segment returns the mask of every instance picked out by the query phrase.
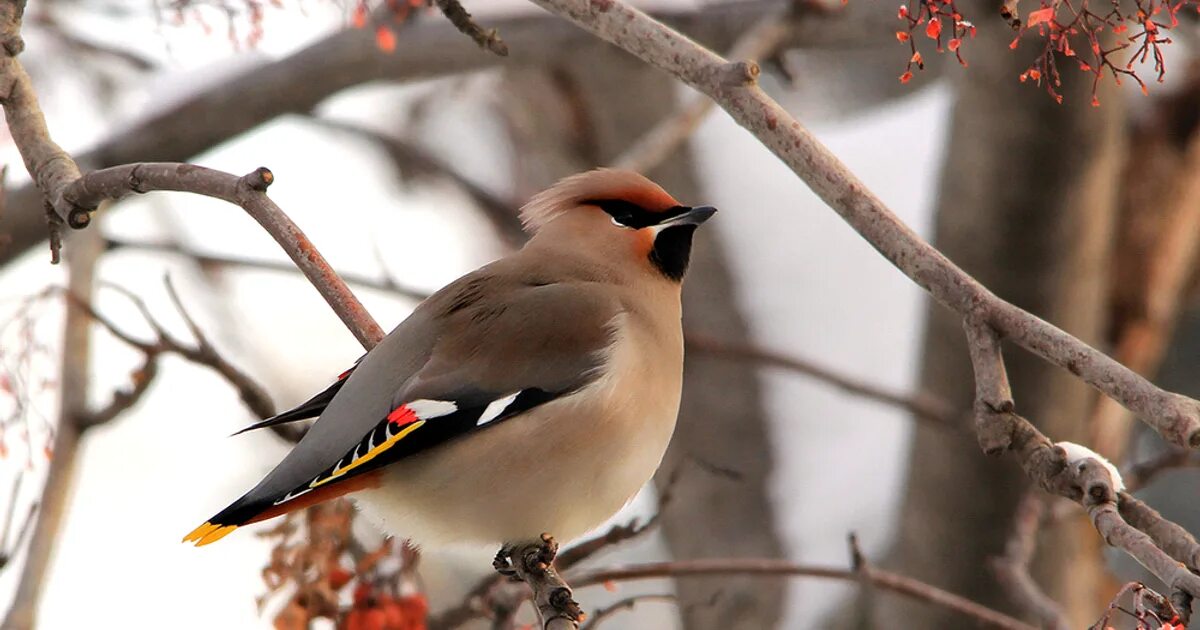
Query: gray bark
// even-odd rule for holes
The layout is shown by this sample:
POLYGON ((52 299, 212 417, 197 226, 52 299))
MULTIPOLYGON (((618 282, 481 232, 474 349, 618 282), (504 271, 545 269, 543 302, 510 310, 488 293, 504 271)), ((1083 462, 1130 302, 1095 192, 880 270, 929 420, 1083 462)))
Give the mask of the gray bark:
MULTIPOLYGON (((671 489, 672 498, 662 517, 662 531, 675 558, 731 556, 779 557, 783 554, 766 485, 772 469, 759 381, 753 371, 733 363, 691 355, 686 362, 683 401, 676 434, 656 481, 661 490, 671 472, 684 467, 671 489), (736 474, 713 473, 713 469, 726 469, 736 474)), ((573 49, 558 66, 547 72, 517 72, 505 78, 510 100, 521 104, 510 112, 510 121, 527 146, 516 147, 523 177, 530 188, 539 188, 563 175, 610 161, 676 106, 674 82, 623 53, 601 43, 573 49)), ((684 627, 696 630, 769 629, 779 624, 785 593, 781 582, 747 578, 724 577, 680 581, 677 586, 684 627)), ((684 291, 684 324, 690 329, 736 342, 746 340, 747 326, 735 303, 732 279, 717 229, 700 229, 684 291)), ((682 152, 649 174, 684 203, 700 204, 704 198, 691 160, 682 152)))
MULTIPOLYGON (((1034 53, 1022 47, 1015 55, 1006 46, 1013 36, 998 19, 979 19, 979 37, 969 45, 970 68, 959 76, 948 150, 943 168, 937 212, 935 245, 999 295, 1092 343, 1102 340, 1106 317, 1106 291, 1121 158, 1122 101, 1116 94, 1101 94, 1103 108, 1090 107, 1090 78, 1064 63, 1064 105, 1058 105, 1039 87, 1017 81, 1034 53)), ((1017 613, 985 566, 988 557, 1002 553, 1016 502, 1029 484, 1012 461, 987 459, 970 439, 917 423, 898 539, 887 563, 898 570, 1002 610, 1017 613)), ((1062 603, 1076 627, 1101 607, 1102 575, 1096 535, 1071 523, 1042 533, 1033 574, 1053 598, 1062 603)), ((1082 383, 1031 355, 1010 350, 1006 357, 1018 412, 1034 421, 1055 440, 1080 440, 1093 395, 1082 383)), ((973 397, 972 374, 960 318, 946 309, 933 307, 927 323, 920 387, 967 410, 973 397)), ((879 627, 893 627, 898 620, 913 628, 958 628, 963 620, 926 606, 887 599, 874 615, 879 627)), ((975 6, 983 17, 987 8, 975 6)))

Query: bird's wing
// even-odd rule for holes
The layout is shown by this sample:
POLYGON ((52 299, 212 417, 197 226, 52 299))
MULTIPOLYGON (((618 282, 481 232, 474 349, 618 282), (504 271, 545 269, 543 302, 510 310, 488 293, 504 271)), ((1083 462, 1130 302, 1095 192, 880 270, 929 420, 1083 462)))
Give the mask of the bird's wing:
POLYGON ((362 356, 353 366, 339 374, 334 382, 325 389, 295 407, 247 426, 231 435, 239 435, 246 432, 297 421, 316 417, 321 414, 333 399, 361 361, 362 356))
POLYGON ((621 306, 615 298, 589 283, 527 283, 476 272, 436 294, 371 352, 342 386, 303 440, 259 485, 184 538, 203 546, 224 536, 239 525, 262 520, 377 484, 379 467, 452 440, 464 438, 546 402, 578 390, 598 376, 621 306))

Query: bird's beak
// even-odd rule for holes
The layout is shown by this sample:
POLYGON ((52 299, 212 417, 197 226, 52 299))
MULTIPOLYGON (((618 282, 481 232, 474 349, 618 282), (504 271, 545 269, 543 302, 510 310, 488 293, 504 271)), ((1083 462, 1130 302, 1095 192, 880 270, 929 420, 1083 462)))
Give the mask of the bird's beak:
POLYGON ((717 212, 716 208, 709 206, 699 206, 693 207, 682 213, 660 224, 662 228, 683 225, 690 225, 697 226, 703 223, 710 218, 717 212))

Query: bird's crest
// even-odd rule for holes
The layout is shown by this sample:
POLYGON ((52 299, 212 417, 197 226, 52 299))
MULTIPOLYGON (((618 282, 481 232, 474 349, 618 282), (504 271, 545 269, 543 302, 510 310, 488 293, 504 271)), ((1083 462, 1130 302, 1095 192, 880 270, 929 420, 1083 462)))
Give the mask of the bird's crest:
POLYGON ((613 200, 618 199, 632 202, 650 211, 665 210, 679 205, 675 199, 654 182, 633 171, 604 168, 600 168, 564 178, 549 188, 537 194, 521 208, 520 217, 527 232, 534 233, 562 213, 590 200, 613 200))

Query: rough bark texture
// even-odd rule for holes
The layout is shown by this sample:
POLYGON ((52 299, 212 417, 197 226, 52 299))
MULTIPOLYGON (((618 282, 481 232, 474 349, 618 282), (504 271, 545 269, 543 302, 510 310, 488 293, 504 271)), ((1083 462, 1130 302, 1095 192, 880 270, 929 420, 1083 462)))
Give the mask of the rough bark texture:
MULTIPOLYGON (((960 76, 937 210, 935 246, 997 294, 1092 343, 1102 338, 1113 218, 1122 151, 1120 136, 1123 108, 1117 95, 1102 94, 1103 108, 1089 108, 1090 84, 1067 80, 1062 90, 1067 102, 1060 107, 1039 88, 1015 80, 1030 59, 1028 54, 1013 54, 1006 44, 1013 36, 998 20, 984 19, 970 51, 971 67, 960 76)), ((1002 554, 1018 499, 1029 482, 1010 461, 985 458, 968 439, 917 424, 899 534, 889 565, 1000 610, 1014 609, 985 567, 988 557, 1002 554)), ((1102 605, 1104 591, 1096 536, 1071 524, 1042 533, 1033 575, 1067 611, 1076 627, 1102 605)), ((1018 413, 1042 422, 1041 429, 1060 440, 1080 440, 1093 393, 1067 373, 1023 352, 1013 351, 1006 355, 1018 413)), ((972 374, 960 316, 933 305, 927 325, 920 387, 965 409, 972 405, 972 374)), ((940 611, 888 600, 875 614, 879 627, 890 627, 896 619, 919 628, 957 627, 958 622, 940 611)))
MULTIPOLYGON (((722 556, 779 557, 783 554, 767 489, 771 464, 759 383, 752 370, 714 358, 689 356, 686 363, 684 393, 678 429, 658 477, 660 489, 672 471, 684 467, 672 489, 672 497, 661 526, 674 557, 682 559, 722 556), (735 471, 735 477, 710 472, 713 467, 735 471)), ((527 156, 518 179, 534 189, 572 171, 607 163, 677 105, 675 85, 656 70, 599 42, 572 50, 571 55, 550 72, 519 72, 505 79, 512 99, 521 104, 510 112, 510 121, 528 146, 517 147, 518 155, 527 156)), ((690 630, 770 629, 779 623, 785 590, 780 582, 744 577, 723 576, 682 580, 677 584, 684 626, 690 630)), ((684 292, 685 323, 689 329, 736 341, 746 339, 747 327, 734 299, 733 284, 716 230, 700 230, 684 292)), ((681 154, 649 174, 686 204, 704 201, 691 161, 681 154)))

